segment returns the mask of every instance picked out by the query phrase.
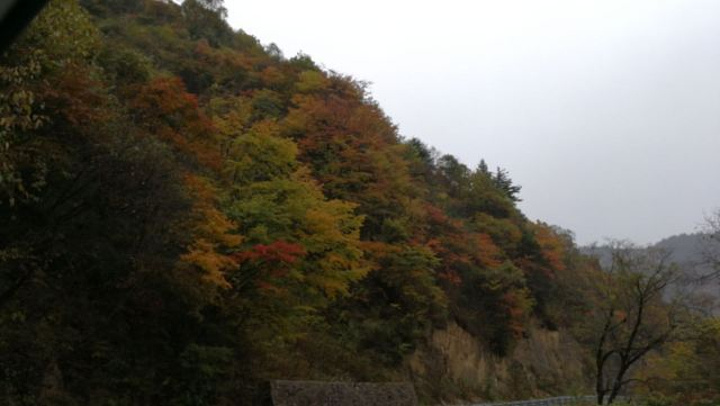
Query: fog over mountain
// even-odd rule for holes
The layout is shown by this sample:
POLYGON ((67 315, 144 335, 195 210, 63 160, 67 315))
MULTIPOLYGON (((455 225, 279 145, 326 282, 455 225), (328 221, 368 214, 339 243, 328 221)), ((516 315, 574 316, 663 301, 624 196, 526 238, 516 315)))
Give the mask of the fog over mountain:
MULTIPOLYGON (((699 297, 709 298, 713 303, 706 303, 706 305, 714 307, 715 314, 720 314, 720 308, 717 307, 720 300, 720 276, 717 267, 710 263, 709 256, 717 255, 720 248, 717 241, 711 239, 709 234, 701 233, 686 233, 667 237, 654 244, 640 247, 637 249, 659 249, 668 253, 668 259, 678 265, 682 273, 682 289, 690 292, 699 297)), ((581 251, 586 254, 596 256, 603 268, 610 268, 612 261, 612 249, 610 245, 582 246, 581 251)))

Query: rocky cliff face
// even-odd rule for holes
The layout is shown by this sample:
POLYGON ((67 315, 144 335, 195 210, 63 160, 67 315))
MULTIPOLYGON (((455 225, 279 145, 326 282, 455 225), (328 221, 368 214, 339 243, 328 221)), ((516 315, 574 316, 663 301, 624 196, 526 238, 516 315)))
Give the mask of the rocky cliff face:
POLYGON ((566 332, 545 330, 537 327, 530 330, 527 338, 520 340, 507 357, 500 357, 487 350, 479 340, 455 324, 450 324, 446 329, 434 331, 428 344, 414 353, 408 360, 408 369, 416 385, 421 400, 438 399, 449 402, 467 400, 516 399, 546 396, 586 393, 590 391, 589 371, 579 344, 566 332))

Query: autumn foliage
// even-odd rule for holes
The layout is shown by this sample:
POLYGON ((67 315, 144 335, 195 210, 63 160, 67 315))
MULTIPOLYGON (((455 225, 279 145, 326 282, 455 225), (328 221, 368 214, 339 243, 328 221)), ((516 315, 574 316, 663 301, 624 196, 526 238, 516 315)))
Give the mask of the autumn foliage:
POLYGON ((234 399, 250 399, 255 383, 266 378, 307 378, 390 379, 401 375, 403 361, 425 342, 431 332, 454 321, 500 355, 509 353, 533 321, 556 322, 548 301, 557 272, 566 272, 566 239, 557 229, 527 220, 516 206, 518 189, 503 170, 489 171, 484 162, 474 171, 450 155, 442 156, 418 140, 403 138, 360 81, 320 69, 306 54, 287 59, 275 47, 263 47, 255 38, 227 26, 221 1, 188 0, 182 5, 156 1, 54 0, 0 62, 0 394, 13 404, 224 405, 234 399))

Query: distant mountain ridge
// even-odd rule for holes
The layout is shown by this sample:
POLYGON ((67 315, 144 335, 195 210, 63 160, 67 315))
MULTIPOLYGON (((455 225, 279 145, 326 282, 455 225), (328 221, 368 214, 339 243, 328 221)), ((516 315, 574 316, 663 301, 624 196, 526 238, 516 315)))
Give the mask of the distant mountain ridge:
POLYGON ((709 235, 704 233, 692 233, 690 234, 685 233, 665 238, 651 246, 667 250, 671 253, 673 260, 679 263, 700 263, 703 259, 703 251, 709 239, 709 235))
MULTIPOLYGON (((653 245, 639 246, 640 248, 659 249, 665 250, 669 252, 671 256, 671 260, 681 265, 691 265, 694 267, 699 267, 711 271, 708 267, 704 266, 706 250, 709 249, 709 241, 710 235, 705 233, 684 233, 664 238, 653 245)), ((580 247, 580 251, 584 254, 597 257, 603 267, 610 264, 611 256, 611 247, 607 244, 601 245, 591 245, 580 247)))
MULTIPOLYGON (((715 274, 719 272, 708 261, 707 256, 710 250, 717 249, 717 245, 712 244, 709 233, 683 233, 665 238, 654 244, 646 246, 639 246, 639 249, 659 249, 667 251, 670 256, 670 260, 678 265, 686 277, 694 282, 690 284, 694 289, 696 294, 709 298, 717 304, 720 300, 720 277, 715 274)), ((580 247, 580 251, 584 254, 597 257, 602 267, 607 269, 611 265, 612 257, 612 248, 607 245, 589 246, 580 247)), ((718 315, 718 308, 713 312, 718 315)))

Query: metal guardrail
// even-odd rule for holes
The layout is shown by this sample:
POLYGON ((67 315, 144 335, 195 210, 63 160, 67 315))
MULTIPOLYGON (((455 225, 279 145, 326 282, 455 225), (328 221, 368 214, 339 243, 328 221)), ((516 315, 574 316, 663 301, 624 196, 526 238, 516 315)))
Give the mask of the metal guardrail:
POLYGON ((590 402, 594 403, 597 399, 596 396, 564 396, 560 397, 515 401, 501 402, 487 403, 473 404, 467 406, 553 406, 576 405, 579 403, 586 403, 590 402))
MULTIPOLYGON (((580 404, 595 405, 597 401, 597 397, 594 395, 587 395, 583 396, 565 396, 549 398, 514 401, 483 403, 470 404, 466 406, 553 406, 576 405, 580 404)), ((632 400, 632 398, 625 396, 619 396, 614 399, 617 401, 627 401, 632 400)))

